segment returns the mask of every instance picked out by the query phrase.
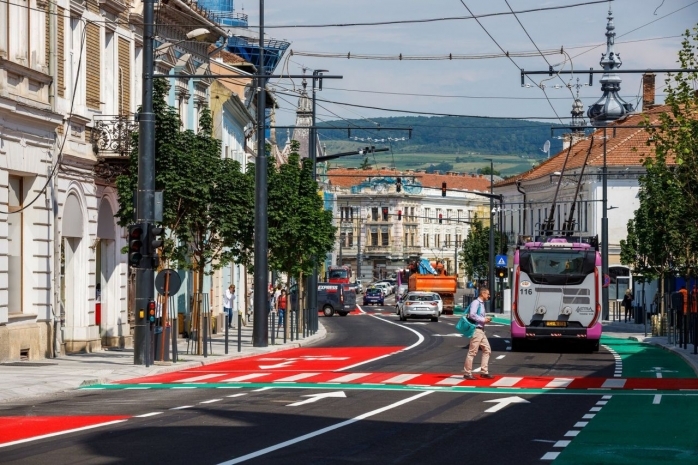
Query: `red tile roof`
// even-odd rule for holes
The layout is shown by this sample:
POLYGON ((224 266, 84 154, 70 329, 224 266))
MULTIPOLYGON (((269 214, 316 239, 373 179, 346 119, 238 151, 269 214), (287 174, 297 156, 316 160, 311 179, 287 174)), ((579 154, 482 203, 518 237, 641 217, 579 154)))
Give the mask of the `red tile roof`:
MULTIPOLYGON (((649 135, 643 128, 628 128, 624 126, 637 126, 643 123, 646 116, 651 124, 659 124, 659 115, 670 111, 668 105, 659 105, 640 114, 631 115, 626 119, 608 126, 606 130, 607 135, 606 152, 606 163, 608 167, 619 166, 641 166, 643 159, 652 154, 652 147, 647 145, 649 135)), ((568 149, 565 149, 530 170, 495 184, 495 188, 514 184, 518 180, 526 181, 541 178, 562 170, 568 149)), ((572 146, 565 170, 580 169, 583 164, 592 139, 591 134, 572 146)), ((593 134, 593 144, 587 166, 603 167, 604 138, 604 129, 596 129, 593 134)))
POLYGON ((369 177, 388 176, 399 176, 409 178, 413 177, 424 187, 440 189, 443 182, 447 182, 447 189, 470 190, 484 192, 489 192, 490 184, 489 178, 482 175, 460 173, 440 174, 428 174, 423 171, 415 171, 409 170, 401 171, 390 169, 370 169, 366 170, 353 168, 338 168, 334 169, 330 169, 327 174, 331 185, 343 188, 349 188, 362 182, 369 177))

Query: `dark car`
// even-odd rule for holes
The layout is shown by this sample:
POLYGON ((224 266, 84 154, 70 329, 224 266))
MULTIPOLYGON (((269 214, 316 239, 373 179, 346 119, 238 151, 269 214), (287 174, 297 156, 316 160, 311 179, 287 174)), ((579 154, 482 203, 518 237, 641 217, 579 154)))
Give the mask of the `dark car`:
POLYGON ((383 294, 381 290, 376 288, 370 288, 372 289, 367 289, 363 297, 363 305, 375 304, 380 305, 384 305, 384 298, 383 294))
POLYGON ((326 283, 319 283, 318 286, 317 300, 318 310, 321 310, 326 317, 330 317, 337 313, 341 316, 346 316, 356 308, 356 293, 352 287, 348 284, 326 283))

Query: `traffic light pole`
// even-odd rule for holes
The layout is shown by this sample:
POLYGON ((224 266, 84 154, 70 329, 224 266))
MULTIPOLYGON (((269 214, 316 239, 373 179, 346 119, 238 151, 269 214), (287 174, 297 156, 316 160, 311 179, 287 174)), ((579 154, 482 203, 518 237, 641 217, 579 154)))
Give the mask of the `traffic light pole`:
POLYGON ((145 365, 149 359, 147 352, 149 348, 146 344, 148 340, 149 324, 147 316, 148 303, 154 299, 154 277, 151 250, 152 250, 147 231, 154 222, 155 197, 155 116, 153 112, 154 30, 154 10, 155 0, 144 0, 143 19, 143 72, 142 107, 139 116, 139 143, 138 176, 136 203, 136 222, 144 225, 143 231, 146 236, 143 241, 144 255, 136 267, 135 300, 134 355, 134 365, 145 365))
MULTIPOLYGON (((490 219, 489 226, 489 248, 488 271, 488 285, 491 294, 496 296, 495 281, 495 272, 494 268, 495 256, 494 223, 494 197, 490 197, 489 218, 490 219)), ((493 160, 490 158, 490 193, 493 193, 493 160)), ((495 300, 489 299, 493 307, 496 307, 495 300)), ((494 311, 496 308, 490 308, 490 311, 494 311)))

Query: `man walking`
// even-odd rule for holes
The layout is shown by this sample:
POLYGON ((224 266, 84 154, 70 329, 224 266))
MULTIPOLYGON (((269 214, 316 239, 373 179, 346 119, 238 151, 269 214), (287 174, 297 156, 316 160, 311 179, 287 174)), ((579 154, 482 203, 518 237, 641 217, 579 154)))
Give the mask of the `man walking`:
POLYGON ((494 379, 493 375, 489 374, 488 369, 488 364, 491 351, 490 345, 484 331, 485 325, 491 321, 491 318, 487 316, 484 304, 490 297, 490 291, 486 288, 480 289, 479 297, 473 301, 469 307, 467 318, 469 321, 477 326, 473 335, 470 341, 469 350, 465 362, 463 378, 469 380, 476 380, 472 373, 473 362, 479 348, 482 348, 481 372, 480 377, 486 379, 494 379))
POLYGON ((229 288, 225 292, 223 298, 223 303, 224 311, 228 318, 228 328, 233 328, 233 309, 235 301, 235 285, 230 284, 229 288))

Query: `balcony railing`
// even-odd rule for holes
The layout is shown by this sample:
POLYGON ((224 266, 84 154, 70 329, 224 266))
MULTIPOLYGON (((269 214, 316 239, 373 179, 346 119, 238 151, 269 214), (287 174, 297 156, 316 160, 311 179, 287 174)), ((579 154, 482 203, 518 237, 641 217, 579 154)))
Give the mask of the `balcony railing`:
POLYGON ((112 116, 96 116, 93 124, 91 140, 98 162, 94 169, 95 174, 105 179, 112 179, 127 171, 129 164, 129 156, 133 148, 133 134, 138 128, 138 124, 135 120, 134 115, 116 115, 112 116))

